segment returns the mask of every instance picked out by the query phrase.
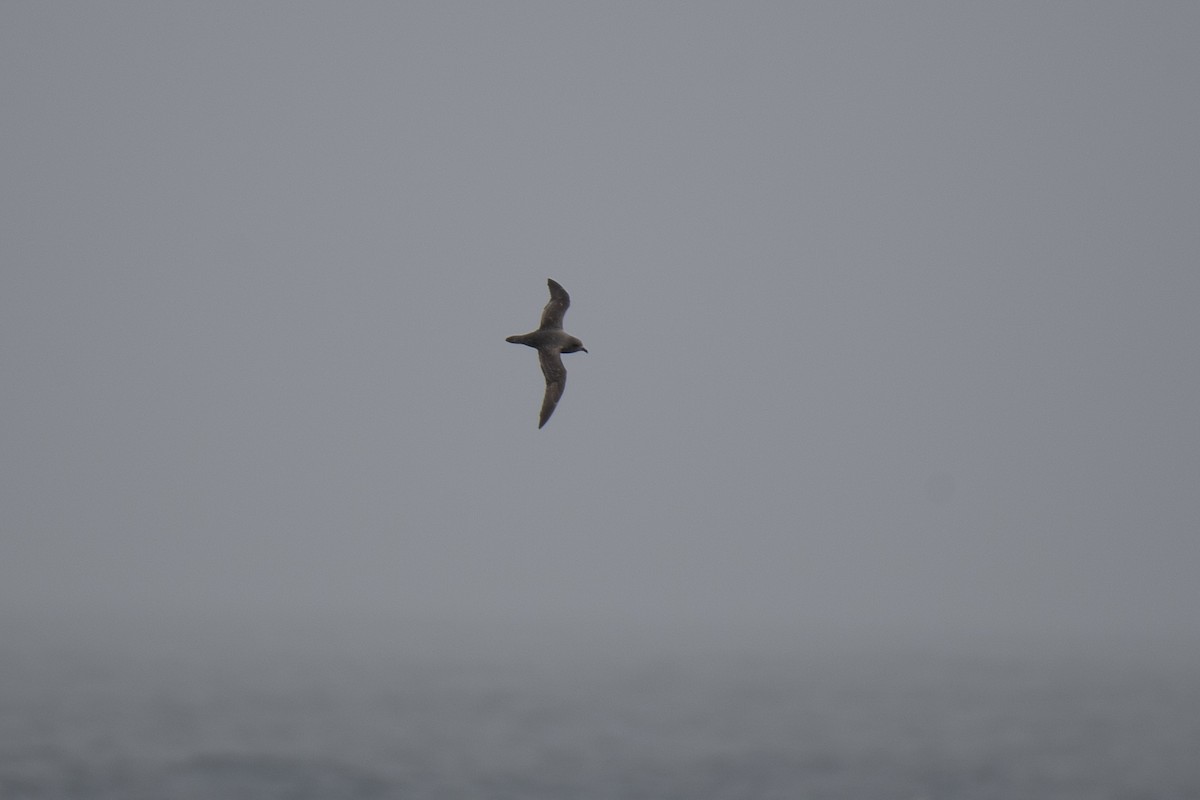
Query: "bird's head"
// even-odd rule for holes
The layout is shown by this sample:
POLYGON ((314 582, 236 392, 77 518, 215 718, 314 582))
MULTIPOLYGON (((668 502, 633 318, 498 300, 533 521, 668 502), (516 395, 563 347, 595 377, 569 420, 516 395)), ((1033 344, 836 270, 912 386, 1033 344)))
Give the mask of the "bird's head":
POLYGON ((583 345, 582 341, 575 337, 571 337, 566 345, 562 350, 563 353, 571 353, 580 351, 584 352, 588 352, 583 345))

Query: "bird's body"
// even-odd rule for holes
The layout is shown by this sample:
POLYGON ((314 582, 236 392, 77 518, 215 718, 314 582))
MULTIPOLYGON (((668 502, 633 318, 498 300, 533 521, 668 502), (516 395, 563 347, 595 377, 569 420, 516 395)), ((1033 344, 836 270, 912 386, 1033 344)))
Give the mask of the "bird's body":
POLYGON ((546 389, 539 419, 539 428, 544 426, 553 412, 565 388, 566 371, 561 359, 561 353, 588 352, 579 339, 566 333, 562 328, 564 315, 570 304, 569 296, 562 286, 552 279, 547 279, 551 298, 544 308, 538 329, 529 333, 506 337, 507 342, 527 345, 538 351, 540 365, 546 381, 546 389))

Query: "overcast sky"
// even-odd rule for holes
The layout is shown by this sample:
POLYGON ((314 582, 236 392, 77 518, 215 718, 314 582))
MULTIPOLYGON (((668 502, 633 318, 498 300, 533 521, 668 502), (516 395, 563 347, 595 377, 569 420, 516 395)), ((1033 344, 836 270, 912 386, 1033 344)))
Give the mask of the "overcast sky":
POLYGON ((352 631, 393 640, 536 630, 633 631, 719 643, 752 636, 799 643, 820 632, 933 639, 958 635, 1147 636, 1200 643, 1200 47, 1200 5, 1192 3, 114 3, 4 3, 0 32, 0 624, 152 637, 239 629, 261 637, 352 631), (565 356, 570 381, 553 419, 537 430, 543 384, 534 352, 503 340, 536 327, 551 276, 572 294, 566 326, 591 352, 565 356))

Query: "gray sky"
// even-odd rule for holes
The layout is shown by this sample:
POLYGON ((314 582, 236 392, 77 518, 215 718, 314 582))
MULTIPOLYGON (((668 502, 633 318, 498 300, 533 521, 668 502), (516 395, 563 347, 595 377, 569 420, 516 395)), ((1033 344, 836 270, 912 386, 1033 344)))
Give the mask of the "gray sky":
POLYGON ((1147 636, 1200 643, 1200 267, 1200 6, 1192 3, 332 4, 208 3, 5 4, 0 11, 0 537, 0 624, 156 637, 238 629, 259 637, 353 631, 394 641, 555 628, 735 642, 749 636, 800 642, 820 631, 929 640, 957 635, 1147 636), (550 276, 573 294, 566 325, 591 351, 566 357, 570 383, 552 421, 536 430, 543 383, 532 351, 503 341, 536 325, 550 276))

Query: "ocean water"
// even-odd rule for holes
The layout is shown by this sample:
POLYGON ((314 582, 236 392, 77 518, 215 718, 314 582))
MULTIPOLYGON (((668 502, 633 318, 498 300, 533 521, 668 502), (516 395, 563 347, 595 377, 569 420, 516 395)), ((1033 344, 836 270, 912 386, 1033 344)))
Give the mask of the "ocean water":
POLYGON ((51 800, 363 800, 378 798, 596 799, 853 798, 996 800, 1055 798, 1134 800, 1200 797, 1200 664, 1142 658, 929 655, 888 651, 777 655, 747 653, 611 659, 562 658, 552 664, 486 657, 429 659, 278 656, 227 663, 211 658, 102 658, 70 651, 13 653, 0 647, 0 798, 51 800))

